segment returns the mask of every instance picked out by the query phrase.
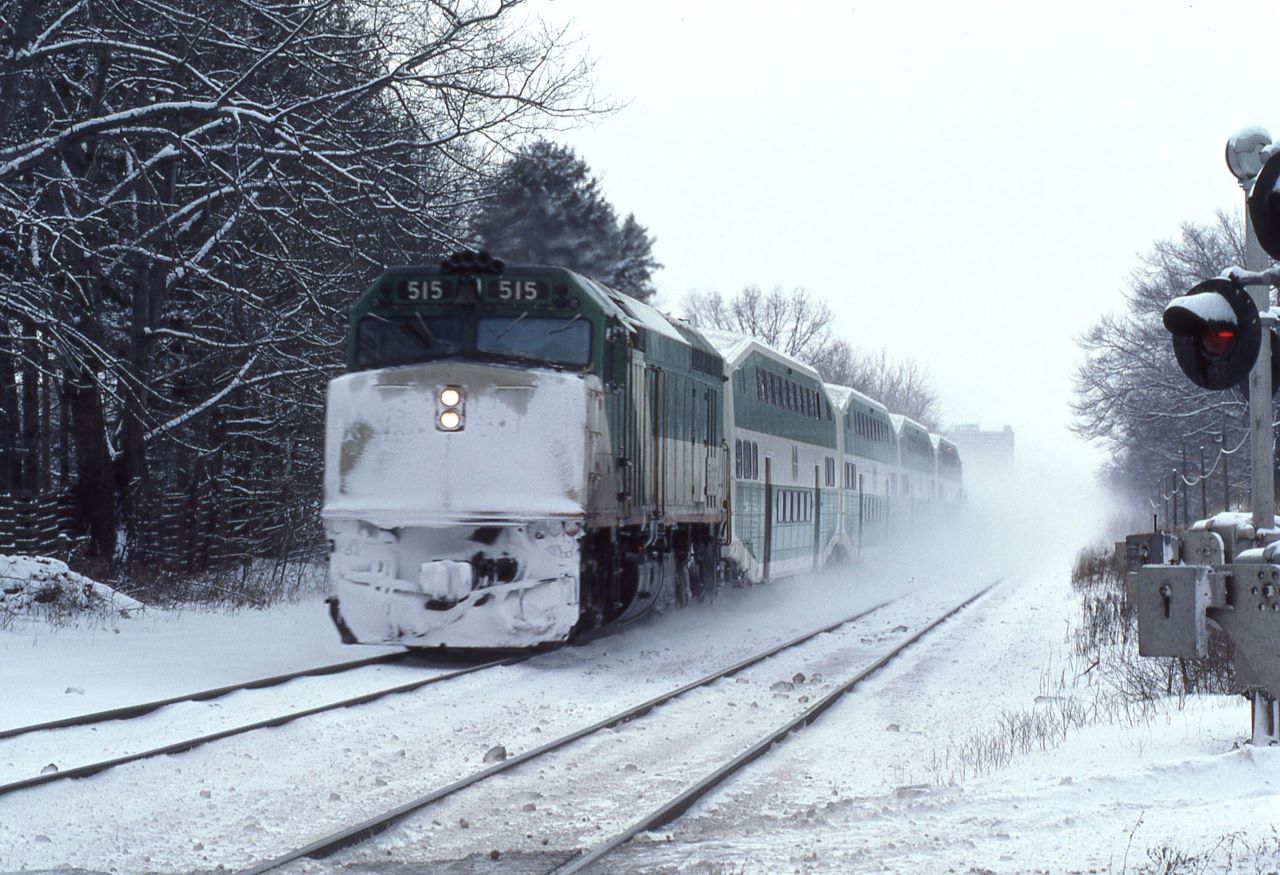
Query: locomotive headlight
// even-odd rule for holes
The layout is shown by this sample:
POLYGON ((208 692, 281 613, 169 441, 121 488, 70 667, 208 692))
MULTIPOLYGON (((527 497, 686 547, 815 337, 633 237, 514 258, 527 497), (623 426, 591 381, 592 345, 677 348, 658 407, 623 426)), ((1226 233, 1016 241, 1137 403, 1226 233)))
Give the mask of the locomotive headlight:
POLYGON ((444 431, 458 431, 463 428, 465 413, 464 395, 460 386, 445 386, 438 392, 438 401, 437 428, 444 431))

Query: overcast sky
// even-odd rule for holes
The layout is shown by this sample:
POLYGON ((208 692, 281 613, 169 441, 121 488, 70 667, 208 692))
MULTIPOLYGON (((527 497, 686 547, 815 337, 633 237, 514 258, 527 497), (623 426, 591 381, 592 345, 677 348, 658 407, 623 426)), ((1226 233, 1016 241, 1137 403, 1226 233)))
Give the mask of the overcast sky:
POLYGON ((940 394, 947 423, 1012 424, 1023 455, 1066 454, 1074 464, 1095 464, 1099 456, 1067 433, 1071 373, 1080 356, 1074 340, 1104 311, 1114 307, 1139 254, 1187 220, 1208 222, 1216 209, 1242 210, 1243 195, 1222 160, 1226 138, 1245 125, 1262 125, 1280 138, 1280 64, 1272 51, 1279 28, 1273 2, 889 2, 854 4, 800 0, 772 4, 697 0, 549 0, 540 6, 547 21, 571 22, 595 61, 598 90, 626 105, 611 117, 563 135, 601 178, 606 195, 621 213, 632 212, 657 238, 659 305, 675 312, 690 289, 736 292, 747 285, 802 287, 830 302, 838 332, 856 346, 913 357, 927 367, 940 394))

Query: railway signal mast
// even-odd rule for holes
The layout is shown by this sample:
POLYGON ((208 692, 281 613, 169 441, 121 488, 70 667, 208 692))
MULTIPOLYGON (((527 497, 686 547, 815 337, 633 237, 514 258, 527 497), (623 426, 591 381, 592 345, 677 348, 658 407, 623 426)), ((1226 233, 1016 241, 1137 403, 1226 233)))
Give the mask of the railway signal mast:
POLYGON ((1212 620, 1233 642, 1237 683, 1252 702, 1252 740, 1257 745, 1280 744, 1280 531, 1275 514, 1275 454, 1272 394, 1280 384, 1280 341, 1275 332, 1276 317, 1271 302, 1271 287, 1280 287, 1280 268, 1268 268, 1268 255, 1280 260, 1280 147, 1263 128, 1238 131, 1227 143, 1226 161, 1247 195, 1245 268, 1233 268, 1223 277, 1202 282, 1168 304, 1163 314, 1181 370, 1198 386, 1216 391, 1246 385, 1249 400, 1252 510, 1251 522, 1228 513, 1197 522, 1187 532, 1130 535, 1126 543, 1130 603, 1138 604, 1139 652, 1142 656, 1203 657, 1207 652, 1207 623, 1212 620))

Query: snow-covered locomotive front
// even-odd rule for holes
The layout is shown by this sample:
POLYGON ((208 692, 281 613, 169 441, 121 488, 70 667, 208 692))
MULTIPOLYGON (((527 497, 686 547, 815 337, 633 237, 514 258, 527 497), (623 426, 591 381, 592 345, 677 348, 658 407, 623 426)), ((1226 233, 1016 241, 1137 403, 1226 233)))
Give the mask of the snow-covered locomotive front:
POLYGON ((346 637, 365 643, 468 647, 521 647, 566 640, 579 618, 580 537, 584 523, 593 435, 603 434, 600 380, 593 375, 474 362, 446 361, 350 373, 330 384, 326 441, 325 521, 332 552, 331 571, 335 618, 346 637))

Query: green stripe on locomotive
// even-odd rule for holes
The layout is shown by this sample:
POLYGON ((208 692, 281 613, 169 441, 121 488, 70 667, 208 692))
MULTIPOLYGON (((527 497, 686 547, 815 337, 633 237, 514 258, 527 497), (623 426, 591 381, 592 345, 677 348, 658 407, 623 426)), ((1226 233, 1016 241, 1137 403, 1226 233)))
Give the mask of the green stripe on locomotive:
POLYGON ((590 279, 560 267, 508 265, 503 273, 460 276, 445 273, 436 266, 390 267, 367 289, 352 308, 348 330, 346 357, 348 367, 354 370, 366 367, 360 360, 360 325, 366 317, 458 316, 463 322, 458 354, 468 357, 484 357, 484 350, 477 349, 476 319, 491 316, 536 319, 588 320, 593 328, 590 361, 574 368, 595 373, 605 380, 623 381, 625 360, 613 357, 627 346, 627 331, 605 332, 609 328, 621 328, 625 318, 638 327, 632 341, 648 363, 718 388, 722 381, 723 363, 718 353, 697 333, 677 324, 672 325, 681 340, 644 328, 642 322, 626 309, 644 306, 590 279))
POLYGON ((559 268, 536 266, 509 268, 503 274, 453 275, 433 266, 389 267, 360 297, 351 311, 346 350, 347 367, 354 370, 375 366, 362 351, 362 324, 367 320, 411 320, 417 317, 436 320, 432 326, 448 324, 436 357, 509 358, 594 373, 607 381, 624 362, 610 361, 611 340, 606 339, 604 330, 616 310, 615 305, 572 272, 559 268), (499 341, 490 343, 499 332, 481 334, 487 317, 533 320, 556 319, 589 323, 589 349, 584 355, 543 362, 525 355, 510 355, 499 341))

